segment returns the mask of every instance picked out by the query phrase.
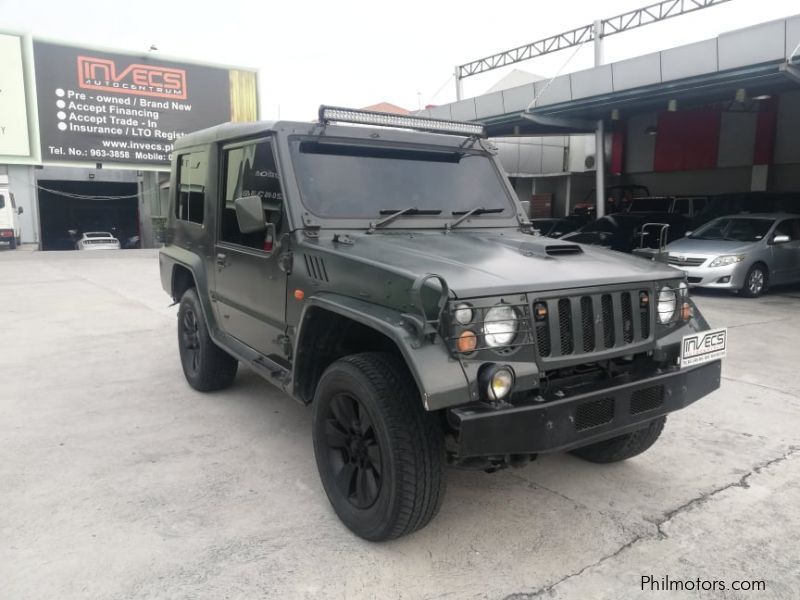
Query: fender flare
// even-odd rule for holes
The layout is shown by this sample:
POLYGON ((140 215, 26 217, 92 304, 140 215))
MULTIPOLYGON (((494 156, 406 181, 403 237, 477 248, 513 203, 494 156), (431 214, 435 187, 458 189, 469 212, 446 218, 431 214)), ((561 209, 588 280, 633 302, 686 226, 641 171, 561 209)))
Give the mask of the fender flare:
MULTIPOLYGON (((416 333, 408 330, 405 319, 399 311, 358 299, 336 294, 322 293, 308 298, 301 314, 295 338, 293 364, 298 365, 298 353, 306 328, 309 312, 313 309, 322 309, 367 326, 385 336, 396 345, 415 381, 425 408, 429 411, 469 401, 468 381, 460 362, 452 358, 444 345, 438 340, 420 345, 416 333)), ((292 383, 296 391, 298 385, 296 381, 292 383)))

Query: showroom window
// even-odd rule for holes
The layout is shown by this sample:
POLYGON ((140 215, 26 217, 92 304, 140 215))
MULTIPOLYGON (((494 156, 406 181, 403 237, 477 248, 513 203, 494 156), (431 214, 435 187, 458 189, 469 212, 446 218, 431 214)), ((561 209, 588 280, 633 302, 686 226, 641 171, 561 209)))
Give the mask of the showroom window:
POLYGON ((207 152, 193 152, 179 156, 177 177, 178 183, 178 195, 176 205, 176 217, 181 220, 202 224, 204 220, 204 211, 206 178, 208 167, 207 152))

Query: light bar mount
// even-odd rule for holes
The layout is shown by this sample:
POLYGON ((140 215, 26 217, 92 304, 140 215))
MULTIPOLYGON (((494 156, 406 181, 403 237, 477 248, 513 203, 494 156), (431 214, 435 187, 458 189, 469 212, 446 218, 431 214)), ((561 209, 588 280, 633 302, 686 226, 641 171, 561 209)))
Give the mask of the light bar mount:
POLYGON ((348 123, 408 129, 425 132, 465 136, 475 138, 486 138, 487 134, 483 125, 479 123, 456 121, 423 117, 412 115, 401 115, 383 112, 362 110, 333 106, 321 105, 319 109, 319 122, 324 125, 334 122, 339 123, 348 123))

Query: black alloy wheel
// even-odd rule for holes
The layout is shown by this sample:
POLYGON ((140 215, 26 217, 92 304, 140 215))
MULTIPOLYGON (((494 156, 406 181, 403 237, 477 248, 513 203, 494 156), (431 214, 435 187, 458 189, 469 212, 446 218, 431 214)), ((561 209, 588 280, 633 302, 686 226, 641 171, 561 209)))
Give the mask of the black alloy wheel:
POLYGON ((364 509, 371 507, 377 500, 381 489, 382 455, 372 421, 365 407, 353 396, 347 393, 339 393, 331 399, 327 416, 325 420, 325 443, 327 457, 334 475, 334 480, 340 494, 348 500, 355 508, 364 509))
POLYGON ((193 287, 182 294, 178 315, 178 343, 181 362, 187 382, 197 391, 214 391, 229 387, 234 380, 238 367, 238 361, 215 344, 211 338, 197 292, 193 287))
POLYGON ((188 308, 183 311, 183 316, 180 327, 180 339, 182 346, 184 361, 184 366, 189 370, 192 375, 197 375, 200 368, 200 336, 197 316, 192 308, 188 308))
POLYGON ((422 528, 435 516, 441 504, 445 489, 444 465, 445 461, 444 436, 438 415, 425 410, 413 378, 403 360, 397 355, 375 352, 367 352, 343 357, 327 367, 319 380, 314 398, 313 441, 317 466, 325 492, 337 516, 354 534, 371 541, 394 539, 422 528))

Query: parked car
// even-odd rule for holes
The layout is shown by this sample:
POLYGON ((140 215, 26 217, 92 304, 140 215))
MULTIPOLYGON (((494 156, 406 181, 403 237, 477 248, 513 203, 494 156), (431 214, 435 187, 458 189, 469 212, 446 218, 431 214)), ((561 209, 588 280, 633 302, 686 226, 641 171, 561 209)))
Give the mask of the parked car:
POLYGON ((669 266, 535 235, 495 155, 476 140, 486 135, 480 125, 323 107, 318 122, 230 123, 182 136, 174 145, 169 215, 159 261, 162 286, 178 305, 177 340, 184 376, 191 387, 205 392, 231 387, 241 363, 313 409, 311 432, 320 479, 335 512, 353 532, 371 541, 395 538, 425 526, 437 512, 444 494, 445 464, 489 470, 522 465, 540 453, 572 451, 589 462, 618 462, 647 450, 660 435, 667 415, 718 389, 726 330, 712 331, 690 299, 682 274, 669 266))
POLYGON ((77 250, 100 250, 121 249, 120 241, 110 233, 106 232, 84 232, 77 242, 75 246, 77 250))
POLYGON ((636 197, 632 199, 627 207, 626 212, 658 212, 677 213, 691 218, 705 210, 709 200, 709 196, 649 196, 647 197, 636 197))
POLYGON ((687 275, 690 286, 731 290, 748 297, 758 297, 771 285, 800 282, 800 216, 786 213, 725 216, 715 219, 683 238, 672 243, 667 246, 669 264, 681 268, 687 275))
POLYGON ((649 223, 661 223, 669 225, 667 232, 667 242, 682 238, 689 229, 690 220, 683 215, 674 213, 654 212, 637 212, 633 213, 616 213, 588 223, 578 230, 574 232, 561 237, 564 241, 601 246, 622 252, 630 253, 637 247, 659 248, 659 229, 655 227, 646 228, 643 243, 641 236, 642 228, 649 223))
POLYGON ((6 242, 10 249, 15 249, 21 242, 21 225, 19 217, 23 212, 23 208, 16 206, 14 195, 7 187, 0 187, 0 242, 6 242))
POLYGON ((558 218, 540 218, 531 220, 534 228, 543 236, 554 238, 558 238, 568 233, 575 231, 590 221, 589 217, 584 215, 569 215, 569 216, 558 218))
POLYGON ((764 214, 769 213, 800 213, 800 192, 743 192, 716 195, 709 198, 704 208, 693 215, 692 227, 695 229, 719 217, 743 213, 751 214, 756 213, 764 214))

